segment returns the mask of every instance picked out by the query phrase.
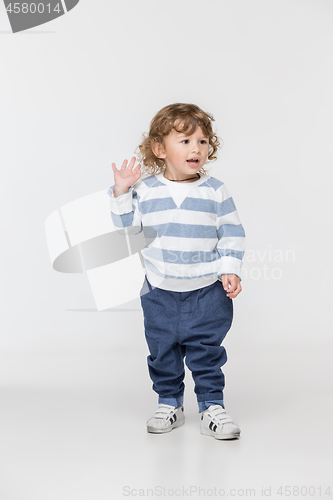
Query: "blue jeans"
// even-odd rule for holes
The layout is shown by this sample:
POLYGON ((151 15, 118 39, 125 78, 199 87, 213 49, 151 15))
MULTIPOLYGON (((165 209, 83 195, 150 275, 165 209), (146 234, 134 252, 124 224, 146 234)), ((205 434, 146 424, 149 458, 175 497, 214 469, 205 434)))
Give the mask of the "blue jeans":
POLYGON ((183 405, 184 386, 184 361, 191 372, 195 386, 194 390, 198 401, 199 412, 203 411, 213 404, 221 404, 224 408, 223 397, 223 391, 225 384, 225 378, 221 368, 227 361, 226 350, 221 344, 231 326, 233 317, 233 303, 226 293, 220 280, 208 286, 191 291, 181 292, 170 291, 151 286, 146 276, 140 294, 144 318, 145 335, 150 354, 147 358, 150 377, 153 383, 153 389, 159 396, 159 403, 169 404, 177 407, 183 405))

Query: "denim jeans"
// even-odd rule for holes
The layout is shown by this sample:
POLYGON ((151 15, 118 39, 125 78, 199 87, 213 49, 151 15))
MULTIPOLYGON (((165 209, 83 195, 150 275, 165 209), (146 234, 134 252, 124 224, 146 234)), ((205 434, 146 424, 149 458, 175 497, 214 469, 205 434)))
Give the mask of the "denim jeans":
POLYGON ((221 404, 224 408, 223 397, 223 391, 225 384, 225 378, 221 368, 227 361, 226 350, 221 344, 231 326, 233 317, 233 301, 227 296, 220 279, 208 286, 191 291, 181 292, 170 291, 152 286, 146 276, 140 294, 144 318, 145 335, 150 354, 147 358, 149 374, 153 384, 153 389, 159 396, 158 402, 178 407, 183 405, 184 386, 184 360, 192 375, 195 387, 195 391, 200 412, 205 410, 212 404, 221 404))

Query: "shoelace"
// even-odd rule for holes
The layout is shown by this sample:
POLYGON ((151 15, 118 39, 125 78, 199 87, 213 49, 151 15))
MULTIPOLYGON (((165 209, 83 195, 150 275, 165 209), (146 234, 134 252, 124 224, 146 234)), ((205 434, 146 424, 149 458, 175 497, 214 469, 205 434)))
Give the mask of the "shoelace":
POLYGON ((160 404, 157 409, 155 413, 155 418, 164 419, 168 418, 170 416, 174 413, 175 407, 169 405, 161 404, 160 404))
POLYGON ((207 412, 208 416, 213 420, 216 425, 222 425, 226 423, 230 423, 234 420, 229 416, 224 408, 220 405, 214 405, 210 407, 209 412, 207 412))

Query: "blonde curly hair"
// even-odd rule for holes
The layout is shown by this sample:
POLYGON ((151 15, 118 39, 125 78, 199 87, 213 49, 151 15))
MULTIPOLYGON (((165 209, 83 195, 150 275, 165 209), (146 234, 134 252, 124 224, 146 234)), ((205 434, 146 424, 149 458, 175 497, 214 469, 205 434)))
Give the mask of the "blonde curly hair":
MULTIPOLYGON (((157 174, 165 170, 165 164, 164 159, 157 158, 153 152, 152 146, 157 143, 163 145, 164 138, 174 129, 178 132, 181 132, 190 135, 194 133, 197 126, 201 128, 203 132, 209 139, 209 148, 207 162, 212 162, 217 159, 216 152, 221 146, 221 142, 217 135, 213 132, 212 125, 214 119, 212 115, 204 111, 196 105, 187 103, 174 103, 164 107, 155 115, 150 124, 150 129, 148 134, 143 134, 143 142, 137 147, 138 160, 141 165, 141 177, 157 174)), ((208 173, 203 167, 198 172, 204 175, 208 173)))

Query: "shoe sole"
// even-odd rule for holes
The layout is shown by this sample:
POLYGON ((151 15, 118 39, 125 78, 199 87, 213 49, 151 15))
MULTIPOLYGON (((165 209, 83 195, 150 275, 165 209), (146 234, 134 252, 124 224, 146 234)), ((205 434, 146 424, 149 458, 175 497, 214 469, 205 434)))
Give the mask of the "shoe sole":
POLYGON ((157 434, 161 434, 170 432, 175 428, 182 426, 185 422, 185 418, 181 420, 178 420, 170 427, 166 429, 159 429, 157 430, 153 428, 147 426, 147 432, 150 433, 157 434))
POLYGON ((236 432, 229 434, 223 435, 219 435, 212 431, 208 429, 201 427, 200 426, 200 431, 202 435, 205 435, 214 437, 216 439, 221 440, 225 440, 239 438, 240 434, 240 432, 236 432))

